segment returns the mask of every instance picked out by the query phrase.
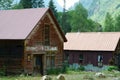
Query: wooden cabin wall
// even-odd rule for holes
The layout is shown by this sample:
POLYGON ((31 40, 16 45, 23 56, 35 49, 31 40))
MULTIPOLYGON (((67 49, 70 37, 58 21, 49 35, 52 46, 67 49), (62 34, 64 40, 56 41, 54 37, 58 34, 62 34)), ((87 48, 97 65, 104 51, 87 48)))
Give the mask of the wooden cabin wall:
POLYGON ((22 71, 23 70, 23 66, 25 66, 21 63, 23 63, 23 59, 24 45, 24 41, 20 40, 0 40, 0 68, 6 67, 4 68, 8 71, 6 72, 13 72, 17 73, 17 71, 22 71))
POLYGON ((98 66, 98 55, 103 55, 103 64, 105 65, 109 65, 109 61, 112 57, 113 56, 113 52, 107 51, 76 51, 68 50, 63 51, 65 52, 65 56, 69 56, 68 63, 69 61, 69 64, 77 63, 80 64, 79 57, 80 54, 83 54, 83 64, 81 65, 93 64, 94 66, 98 66))
POLYGON ((118 44, 114 53, 114 59, 113 57, 114 61, 114 64, 118 66, 119 68, 120 66, 120 39, 118 43, 118 44))
MULTIPOLYGON (((44 37, 44 28, 45 24, 48 24, 50 27, 50 35, 49 33, 50 39, 50 45, 48 46, 56 46, 58 49, 56 53, 55 51, 55 67, 61 67, 63 62, 63 43, 59 37, 58 35, 59 31, 58 34, 56 30, 54 27, 56 25, 52 24, 52 23, 48 16, 47 15, 37 24, 39 25, 35 25, 38 27, 35 27, 35 28, 28 37, 25 41, 25 47, 31 47, 37 44, 40 44, 44 46, 44 40, 45 42, 44 37)), ((24 55, 24 62, 25 68, 28 72, 32 73, 34 68, 33 69, 33 64, 34 64, 32 59, 31 57, 31 61, 27 61, 27 55, 30 54, 33 58, 34 51, 31 51, 25 50, 24 55)), ((46 66, 46 63, 43 65, 46 66)), ((45 69, 48 67, 44 67, 45 69)), ((42 54, 42 51, 41 52, 42 54)))

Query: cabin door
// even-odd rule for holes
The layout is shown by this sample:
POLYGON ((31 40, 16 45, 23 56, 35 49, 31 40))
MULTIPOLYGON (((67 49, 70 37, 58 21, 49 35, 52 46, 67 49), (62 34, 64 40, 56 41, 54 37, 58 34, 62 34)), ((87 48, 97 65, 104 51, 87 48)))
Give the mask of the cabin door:
POLYGON ((39 73, 43 75, 43 54, 37 54, 35 55, 34 56, 34 69, 35 73, 39 73))

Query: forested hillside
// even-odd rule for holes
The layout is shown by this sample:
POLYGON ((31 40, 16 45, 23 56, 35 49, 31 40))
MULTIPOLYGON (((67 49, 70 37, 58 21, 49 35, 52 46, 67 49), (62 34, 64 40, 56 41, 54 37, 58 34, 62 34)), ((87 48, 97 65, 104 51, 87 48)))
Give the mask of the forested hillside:
POLYGON ((113 18, 117 16, 120 12, 120 0, 81 0, 81 2, 86 9, 88 10, 89 16, 91 19, 100 23, 103 25, 104 23, 104 19, 106 15, 107 12, 109 12, 113 18))
POLYGON ((20 2, 15 4, 13 4, 13 2, 15 0, 0 0, 0 10, 7 9, 20 9, 31 8, 35 8, 46 7, 46 5, 51 9, 61 27, 64 32, 64 33, 71 32, 102 32, 100 31, 111 32, 109 31, 113 32, 120 31, 120 0, 81 0, 75 4, 74 5, 71 9, 67 10, 63 9, 65 10, 62 12, 59 11, 57 7, 58 5, 56 1, 54 0, 46 0, 44 3, 44 0, 20 0, 20 2))

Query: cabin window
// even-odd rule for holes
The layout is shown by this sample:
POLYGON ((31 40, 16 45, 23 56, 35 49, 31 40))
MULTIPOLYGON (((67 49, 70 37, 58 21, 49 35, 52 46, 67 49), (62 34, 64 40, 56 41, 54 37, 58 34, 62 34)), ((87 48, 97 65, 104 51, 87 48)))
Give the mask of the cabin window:
POLYGON ((82 64, 84 59, 83 56, 83 54, 80 54, 79 57, 79 63, 82 64))
POLYGON ((50 45, 50 26, 49 25, 45 25, 44 30, 44 37, 45 45, 50 45))
POLYGON ((49 69, 50 65, 50 56, 47 56, 46 58, 47 62, 47 66, 49 69))
POLYGON ((66 60, 69 60, 69 54, 66 54, 66 60))
POLYGON ((103 55, 98 55, 98 66, 102 66, 103 62, 103 55))
POLYGON ((49 68, 53 68, 55 65, 55 56, 48 56, 46 57, 47 63, 47 67, 49 68))
POLYGON ((51 56, 51 67, 54 67, 55 65, 55 56, 51 56))

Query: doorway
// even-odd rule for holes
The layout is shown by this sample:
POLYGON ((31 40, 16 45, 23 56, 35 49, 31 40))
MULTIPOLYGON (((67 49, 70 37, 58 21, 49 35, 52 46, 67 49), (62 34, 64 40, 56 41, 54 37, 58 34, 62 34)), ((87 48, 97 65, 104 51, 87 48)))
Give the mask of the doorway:
POLYGON ((35 73, 41 73, 39 74, 43 75, 43 54, 35 54, 34 57, 34 69, 35 73))

